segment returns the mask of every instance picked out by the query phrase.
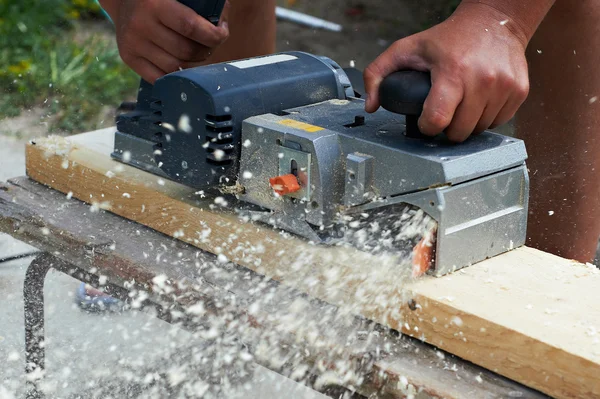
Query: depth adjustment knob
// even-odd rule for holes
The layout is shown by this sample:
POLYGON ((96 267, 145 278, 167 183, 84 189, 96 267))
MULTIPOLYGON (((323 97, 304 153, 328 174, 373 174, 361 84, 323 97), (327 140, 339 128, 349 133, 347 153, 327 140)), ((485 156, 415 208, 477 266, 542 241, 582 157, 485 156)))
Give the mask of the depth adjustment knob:
POLYGON ((391 112, 401 114, 406 116, 406 136, 413 138, 430 138, 420 131, 418 127, 418 119, 423 110, 423 105, 431 88, 431 82, 430 73, 412 70, 405 70, 392 73, 383 80, 380 86, 379 93, 380 103, 383 108, 391 112))

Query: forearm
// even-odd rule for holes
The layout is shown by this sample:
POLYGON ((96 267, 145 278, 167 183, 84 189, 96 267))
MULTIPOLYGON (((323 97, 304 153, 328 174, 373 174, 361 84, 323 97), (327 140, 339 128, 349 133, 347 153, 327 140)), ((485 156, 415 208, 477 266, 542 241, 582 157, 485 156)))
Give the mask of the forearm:
POLYGON ((596 72, 600 61, 600 31, 598 25, 600 18, 600 4, 595 0, 558 0, 534 36, 528 51, 531 79, 531 93, 517 114, 516 131, 518 138, 524 139, 529 157, 527 163, 530 173, 530 193, 528 231, 528 245, 565 257, 590 263, 594 257, 600 229, 600 137, 598 131, 600 124, 600 115, 597 98, 600 92, 600 75, 596 72))
POLYGON ((455 12, 465 12, 474 7, 485 7, 489 8, 492 15, 495 20, 500 19, 503 25, 519 38, 524 45, 527 45, 538 28, 540 24, 555 2, 555 0, 531 0, 527 1, 521 0, 463 0, 455 12))

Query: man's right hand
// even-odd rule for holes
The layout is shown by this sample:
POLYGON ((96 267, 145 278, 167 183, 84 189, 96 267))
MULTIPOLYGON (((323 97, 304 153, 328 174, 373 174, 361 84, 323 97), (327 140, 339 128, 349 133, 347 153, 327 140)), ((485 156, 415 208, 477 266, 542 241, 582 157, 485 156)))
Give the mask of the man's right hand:
POLYGON ((423 111, 418 122, 419 129, 426 135, 434 136, 444 131, 451 141, 462 142, 472 135, 502 124, 511 119, 527 96, 529 89, 528 69, 524 51, 530 37, 519 29, 515 19, 480 1, 463 1, 454 13, 445 21, 425 31, 400 39, 368 66, 365 72, 365 86, 368 96, 366 112, 375 112, 379 107, 379 86, 385 77, 398 70, 411 69, 430 72, 432 88, 423 106, 423 111))
POLYGON ((117 43, 122 60, 145 80, 151 83, 165 74, 197 65, 207 60, 216 47, 223 43, 229 36, 227 21, 228 2, 226 2, 221 20, 217 27, 176 0, 100 0, 101 5, 111 17, 116 27, 117 43))

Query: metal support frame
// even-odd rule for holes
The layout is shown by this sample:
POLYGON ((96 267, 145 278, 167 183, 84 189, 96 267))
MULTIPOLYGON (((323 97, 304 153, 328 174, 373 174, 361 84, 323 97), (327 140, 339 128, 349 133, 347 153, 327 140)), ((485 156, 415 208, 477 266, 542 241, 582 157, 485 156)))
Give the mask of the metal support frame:
MULTIPOLYGON (((88 283, 95 287, 99 286, 99 277, 48 253, 44 252, 37 256, 29 265, 26 272, 23 289, 24 301, 26 380, 26 399, 42 399, 45 395, 38 389, 38 382, 43 378, 45 371, 44 288, 44 283, 48 272, 51 268, 71 276, 83 282, 88 283)), ((122 300, 127 300, 128 292, 124 288, 111 284, 107 284, 107 292, 122 300)))
POLYGON ((49 270, 53 266, 51 254, 43 253, 31 262, 26 272, 23 291, 24 297, 25 346, 25 350, 27 385, 27 399, 35 399, 42 398, 43 394, 37 389, 37 376, 32 373, 44 371, 45 361, 44 338, 44 294, 43 290, 45 278, 49 270))
MULTIPOLYGON (((68 262, 58 258, 46 252, 42 252, 29 264, 24 281, 24 307, 25 325, 26 399, 44 399, 45 395, 39 388, 38 384, 45 376, 45 333, 44 326, 45 322, 44 303, 44 283, 49 270, 54 269, 95 287, 99 286, 99 277, 68 262)), ((349 398, 363 398, 360 394, 351 392, 346 388, 334 384, 323 387, 319 392, 332 397, 340 397, 343 393, 349 398)), ((155 306, 156 312, 155 317, 169 323, 173 322, 168 311, 160 304, 147 299, 140 310, 149 305, 155 306)), ((128 290, 113 284, 107 284, 105 292, 126 302, 128 298, 128 290)), ((193 326, 187 325, 184 320, 184 325, 189 329, 193 329, 193 326)))

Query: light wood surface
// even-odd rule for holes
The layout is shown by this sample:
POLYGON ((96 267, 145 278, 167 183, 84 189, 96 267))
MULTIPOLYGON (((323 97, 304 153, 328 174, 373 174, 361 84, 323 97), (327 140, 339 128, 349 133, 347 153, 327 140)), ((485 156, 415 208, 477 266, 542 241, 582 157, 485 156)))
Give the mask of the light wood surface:
POLYGON ((481 366, 558 398, 600 398, 600 274, 597 269, 526 247, 522 247, 441 278, 427 277, 414 281, 407 277, 407 267, 401 259, 369 255, 350 248, 314 246, 269 228, 241 221, 236 214, 226 209, 211 209, 215 204, 186 187, 110 160, 114 128, 63 138, 40 139, 27 146, 27 174, 33 179, 71 196, 92 204, 91 211, 99 207, 187 242, 197 247, 294 287, 313 296, 413 336, 481 366))

